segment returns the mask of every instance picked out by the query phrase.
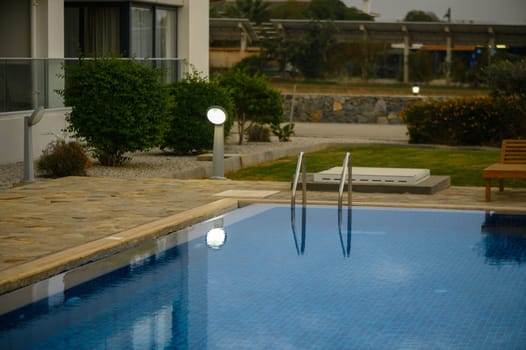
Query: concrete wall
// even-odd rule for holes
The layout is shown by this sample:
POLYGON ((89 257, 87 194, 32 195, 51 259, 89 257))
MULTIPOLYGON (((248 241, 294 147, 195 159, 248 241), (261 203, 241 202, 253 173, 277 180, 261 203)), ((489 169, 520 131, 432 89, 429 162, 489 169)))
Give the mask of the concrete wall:
POLYGON ((239 50, 241 49, 229 48, 210 48, 210 68, 229 68, 231 67, 243 59, 247 57, 257 55, 260 53, 260 49, 254 49, 250 48, 244 51, 239 50))
MULTIPOLYGON (((294 97, 294 106, 292 120, 298 122, 354 123, 400 124, 403 121, 398 117, 398 113, 409 103, 428 99, 428 98, 417 96, 365 96, 331 95, 297 94, 294 97)), ((285 120, 289 121, 293 96, 287 93, 284 97, 285 120)), ((433 97, 436 99, 443 99, 448 97, 433 97)))
POLYGON ((40 0, 35 8, 35 12, 36 16, 35 21, 35 30, 34 34, 36 38, 36 50, 33 57, 42 58, 64 58, 64 0, 40 0))
MULTIPOLYGON (((11 119, 4 119, 0 120, 0 164, 10 164, 23 161, 24 156, 23 152, 24 138, 24 119, 19 117, 11 119)), ((65 120, 64 115, 66 109, 57 109, 55 110, 46 110, 45 115, 39 123, 32 127, 33 141, 33 154, 35 159, 38 159, 47 145, 58 138, 68 138, 62 131, 67 126, 65 120)), ((28 117, 31 113, 25 113, 28 117)))
POLYGON ((184 6, 179 11, 179 17, 178 56, 185 59, 188 66, 187 71, 194 69, 208 77, 209 73, 209 54, 208 50, 209 46, 209 0, 184 0, 184 6))

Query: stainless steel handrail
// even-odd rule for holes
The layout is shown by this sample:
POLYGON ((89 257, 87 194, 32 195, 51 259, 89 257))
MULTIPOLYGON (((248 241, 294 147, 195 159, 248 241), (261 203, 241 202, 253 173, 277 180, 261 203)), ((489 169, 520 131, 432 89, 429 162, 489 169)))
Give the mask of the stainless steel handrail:
POLYGON ((340 206, 338 209, 338 230, 340 243, 342 251, 344 257, 349 257, 351 250, 352 228, 352 209, 350 208, 347 209, 347 220, 346 239, 345 243, 342 231, 343 215, 343 210, 340 206))
POLYGON ((348 207, 351 208, 352 202, 352 163, 351 156, 349 152, 347 152, 344 159, 342 167, 342 171, 340 180, 338 198, 338 208, 342 208, 343 200, 343 193, 346 177, 348 180, 348 207))
POLYGON ((298 158, 296 169, 293 182, 292 188, 291 203, 291 207, 294 207, 296 202, 296 193, 300 172, 301 170, 302 176, 302 204, 306 206, 306 164, 304 160, 304 152, 300 152, 298 158))
POLYGON ((291 226, 295 245, 296 249, 298 255, 303 255, 305 249, 306 227, 306 163, 304 159, 304 152, 300 152, 298 156, 298 160, 292 186, 291 203, 291 226), (297 232, 296 227, 296 210, 295 206, 296 202, 296 193, 300 174, 300 170, 302 175, 302 204, 301 221, 302 219, 300 241, 298 242, 297 232))

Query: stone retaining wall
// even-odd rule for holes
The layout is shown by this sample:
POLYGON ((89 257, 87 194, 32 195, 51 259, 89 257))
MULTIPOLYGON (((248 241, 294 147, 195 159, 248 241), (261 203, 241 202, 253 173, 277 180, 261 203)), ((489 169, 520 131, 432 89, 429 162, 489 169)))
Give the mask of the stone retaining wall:
MULTIPOLYGON (((391 124, 400 124, 404 122, 399 118, 398 113, 409 103, 428 99, 427 97, 415 96, 366 96, 332 95, 296 94, 294 100, 294 110, 293 121, 297 122, 366 123, 391 124)), ((290 121, 290 111, 292 99, 292 94, 284 94, 284 103, 285 117, 286 121, 290 121)), ((438 99, 443 99, 447 97, 438 97, 438 99)))

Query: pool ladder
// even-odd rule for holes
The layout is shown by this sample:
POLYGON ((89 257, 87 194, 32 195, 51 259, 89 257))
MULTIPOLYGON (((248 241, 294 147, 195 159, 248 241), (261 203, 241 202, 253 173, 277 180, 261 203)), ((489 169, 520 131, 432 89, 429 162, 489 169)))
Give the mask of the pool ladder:
MULTIPOLYGON (((292 186, 291 203, 291 225, 295 246, 298 255, 303 255, 305 250, 306 228, 306 178, 307 178, 305 157, 304 152, 300 152, 299 154, 295 173, 292 186), (295 210, 296 196, 300 172, 302 176, 302 204, 301 227, 301 236, 298 238, 296 227, 296 214, 295 210)), ((339 185, 338 198, 338 228, 341 248, 344 256, 349 258, 351 248, 352 214, 351 210, 352 204, 352 167, 351 154, 347 152, 343 161, 341 177, 339 185), (345 243, 342 231, 343 215, 342 211, 343 203, 343 194, 346 178, 348 182, 347 190, 348 196, 347 225, 347 238, 345 243)))
MULTIPOLYGON (((342 208, 343 204, 343 194, 345 186, 345 181, 347 178, 347 191, 348 207, 350 208, 352 204, 352 162, 350 153, 347 152, 344 159, 342 167, 342 171, 339 185, 338 196, 338 208, 342 208)), ((302 205, 306 206, 306 192, 307 178, 305 157, 304 152, 300 152, 298 156, 298 160, 292 186, 291 203, 291 207, 295 207, 296 201, 296 195, 300 173, 302 177, 302 205)))

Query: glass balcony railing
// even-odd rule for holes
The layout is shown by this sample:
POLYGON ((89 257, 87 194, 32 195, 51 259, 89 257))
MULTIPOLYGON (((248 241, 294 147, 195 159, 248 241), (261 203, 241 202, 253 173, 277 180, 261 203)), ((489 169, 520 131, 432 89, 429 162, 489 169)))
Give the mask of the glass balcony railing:
MULTIPOLYGON (((64 65, 75 64, 79 62, 78 58, 55 59, 51 58, 45 59, 17 58, 0 58, 0 113, 30 110, 42 105, 46 108, 59 108, 64 107, 63 98, 56 92, 65 87, 65 74, 64 65)), ((185 67, 183 59, 133 59, 139 63, 153 67, 161 68, 163 74, 161 79, 164 83, 168 83, 179 80, 183 76, 185 67)))

